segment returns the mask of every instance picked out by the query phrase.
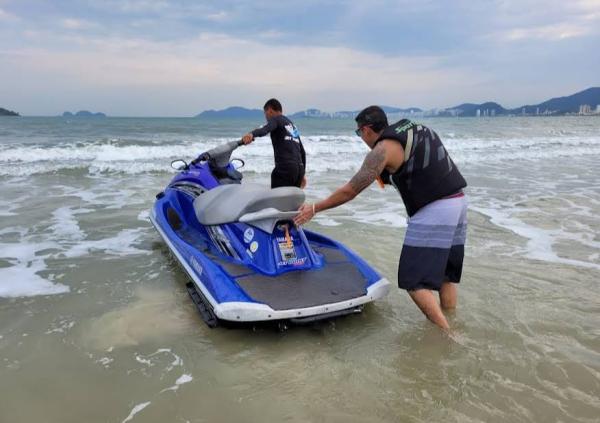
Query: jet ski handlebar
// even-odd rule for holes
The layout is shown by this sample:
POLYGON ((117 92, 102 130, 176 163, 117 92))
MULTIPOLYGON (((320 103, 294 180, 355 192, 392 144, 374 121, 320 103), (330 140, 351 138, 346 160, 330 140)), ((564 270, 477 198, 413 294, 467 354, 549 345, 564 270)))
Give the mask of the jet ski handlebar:
POLYGON ((242 140, 235 140, 218 146, 212 149, 200 154, 192 163, 197 163, 203 161, 214 160, 217 165, 223 167, 229 163, 230 159, 231 153, 240 146, 244 144, 242 140))

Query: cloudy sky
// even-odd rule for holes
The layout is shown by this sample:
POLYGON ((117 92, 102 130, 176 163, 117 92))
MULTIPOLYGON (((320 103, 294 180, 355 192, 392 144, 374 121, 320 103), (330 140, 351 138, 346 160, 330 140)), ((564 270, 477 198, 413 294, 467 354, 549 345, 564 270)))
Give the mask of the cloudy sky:
POLYGON ((467 1, 307 0, 277 1, 255 0, 186 1, 154 0, 50 0, 0 0, 0 106, 28 115, 55 115, 67 110, 89 109, 117 116, 191 116, 210 108, 223 108, 234 104, 259 109, 268 97, 278 97, 290 113, 313 106, 328 111, 360 108, 369 104, 430 108, 452 106, 462 102, 496 101, 509 108, 573 93, 591 86, 600 86, 600 0, 493 0, 467 1))

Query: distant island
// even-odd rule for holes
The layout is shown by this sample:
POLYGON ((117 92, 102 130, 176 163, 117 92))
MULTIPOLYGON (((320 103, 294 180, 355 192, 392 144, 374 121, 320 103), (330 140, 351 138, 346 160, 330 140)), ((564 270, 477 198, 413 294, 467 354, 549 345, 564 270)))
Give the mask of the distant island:
MULTIPOLYGON (((472 103, 465 103, 452 107, 447 108, 426 110, 416 107, 402 108, 387 106, 382 106, 385 112, 393 118, 404 117, 483 117, 506 116, 553 116, 576 115, 600 115, 600 87, 592 87, 569 96, 553 98, 538 104, 521 106, 513 109, 507 109, 495 102, 486 102, 478 104, 472 103)), ((242 107, 236 106, 220 110, 210 110, 200 113, 195 117, 207 119, 234 119, 263 118, 263 111, 258 109, 249 109, 242 107)), ((354 118, 360 110, 348 111, 325 112, 315 108, 311 108, 288 115, 292 119, 341 119, 354 118)))
POLYGON ((9 110, 5 109, 0 107, 0 116, 20 116, 19 113, 9 110))
POLYGON ((72 113, 68 111, 66 111, 61 115, 64 117, 95 117, 102 118, 106 117, 106 114, 99 112, 94 113, 86 110, 82 110, 75 113, 72 113))

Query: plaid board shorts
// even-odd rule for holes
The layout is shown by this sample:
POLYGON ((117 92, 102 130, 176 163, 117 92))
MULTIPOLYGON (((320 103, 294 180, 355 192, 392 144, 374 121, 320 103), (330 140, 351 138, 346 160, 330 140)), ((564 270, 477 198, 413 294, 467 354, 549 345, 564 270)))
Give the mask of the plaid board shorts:
POLYGON ((422 208, 408 220, 408 226, 399 262, 398 275, 398 287, 410 291, 420 289, 426 289, 439 291, 443 282, 447 281, 456 283, 460 282, 462 272, 467 226, 467 198, 463 195, 458 197, 446 198, 435 201, 422 208))

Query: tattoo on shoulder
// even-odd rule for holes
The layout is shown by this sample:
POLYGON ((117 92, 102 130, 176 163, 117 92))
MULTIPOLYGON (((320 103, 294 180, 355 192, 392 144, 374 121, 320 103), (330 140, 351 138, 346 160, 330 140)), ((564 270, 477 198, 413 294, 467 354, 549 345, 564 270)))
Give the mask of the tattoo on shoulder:
POLYGON ((360 192, 370 185, 384 169, 385 165, 385 151, 381 146, 377 146, 366 156, 361 168, 352 178, 349 183, 356 192, 360 192))

